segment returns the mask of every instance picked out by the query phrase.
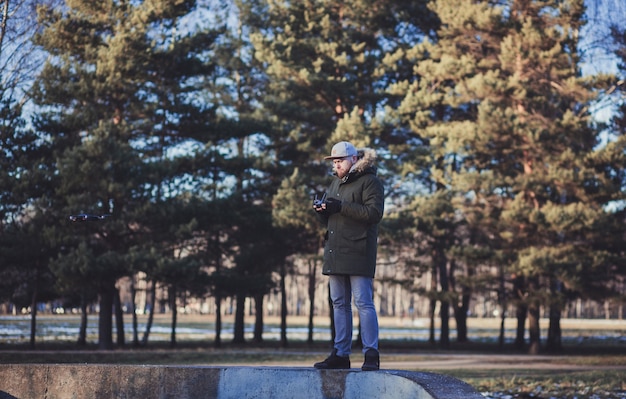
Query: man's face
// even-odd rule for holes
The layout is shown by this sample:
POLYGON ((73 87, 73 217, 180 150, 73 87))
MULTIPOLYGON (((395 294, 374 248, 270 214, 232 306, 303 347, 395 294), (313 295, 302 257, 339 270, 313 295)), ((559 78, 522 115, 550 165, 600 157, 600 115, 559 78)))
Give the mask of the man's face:
POLYGON ((336 173, 339 178, 344 178, 349 172, 354 162, 354 156, 348 156, 350 157, 339 158, 333 160, 333 167, 336 173))

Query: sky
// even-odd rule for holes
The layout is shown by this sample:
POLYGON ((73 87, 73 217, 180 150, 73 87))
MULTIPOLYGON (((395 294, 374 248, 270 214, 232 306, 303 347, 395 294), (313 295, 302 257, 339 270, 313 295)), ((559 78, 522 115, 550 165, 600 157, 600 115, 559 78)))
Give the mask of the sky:
MULTIPOLYGON (((588 22, 581 31, 581 42, 579 48, 582 59, 581 70, 583 74, 588 76, 603 73, 618 74, 618 62, 613 52, 614 48, 610 36, 610 26, 616 26, 622 29, 626 29, 626 0, 586 0, 585 4, 587 8, 586 13, 588 22)), ((595 120, 599 122, 608 122, 614 114, 620 95, 618 91, 614 97, 604 97, 603 101, 595 105, 593 110, 595 120)))

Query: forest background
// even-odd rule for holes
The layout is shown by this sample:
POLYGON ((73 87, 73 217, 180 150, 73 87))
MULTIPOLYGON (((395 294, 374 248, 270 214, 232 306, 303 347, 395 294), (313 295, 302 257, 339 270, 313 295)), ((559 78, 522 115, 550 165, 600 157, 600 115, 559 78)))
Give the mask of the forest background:
POLYGON ((78 342, 84 344, 87 314, 98 303, 98 346, 113 349, 113 318, 117 320, 118 344, 123 344, 121 282, 127 282, 136 341, 136 286, 145 284, 154 311, 158 290, 165 290, 174 326, 178 307, 191 298, 210 298, 214 304, 215 344, 220 345, 222 305, 226 299, 235 304, 234 342, 242 342, 246 300, 254 304, 255 339, 262 341, 264 302, 270 294, 281 296, 281 341, 286 344, 287 278, 303 271, 309 282, 308 313, 312 324, 320 269, 323 233, 311 210, 311 201, 329 183, 329 165, 322 159, 335 141, 344 140, 378 151, 378 170, 386 189, 386 209, 379 236, 379 269, 394 269, 386 279, 428 305, 430 320, 439 319, 439 345, 450 345, 449 318, 454 317, 457 341, 465 341, 472 302, 494 297, 502 318, 513 316, 517 321, 516 346, 534 353, 561 349, 560 319, 579 300, 602 303, 608 317, 623 318, 626 295, 624 247, 624 183, 626 115, 624 78, 626 54, 625 5, 618 1, 547 0, 319 1, 170 1, 3 0, 0 30, 0 141, 0 298, 5 312, 26 307, 31 316, 31 343, 34 347, 38 304, 55 302, 80 309, 83 317, 78 342), (67 217, 84 212, 104 217, 96 222, 71 222, 67 217), (539 323, 543 314, 550 320, 543 348, 539 323))

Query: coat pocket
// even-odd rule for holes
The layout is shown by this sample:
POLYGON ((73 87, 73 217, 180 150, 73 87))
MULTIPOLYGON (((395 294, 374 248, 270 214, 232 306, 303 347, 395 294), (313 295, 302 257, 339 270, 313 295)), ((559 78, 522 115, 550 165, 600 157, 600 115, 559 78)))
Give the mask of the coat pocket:
POLYGON ((362 256, 366 256, 367 240, 367 231, 360 229, 345 229, 342 235, 343 240, 342 245, 341 252, 347 254, 354 254, 362 256))

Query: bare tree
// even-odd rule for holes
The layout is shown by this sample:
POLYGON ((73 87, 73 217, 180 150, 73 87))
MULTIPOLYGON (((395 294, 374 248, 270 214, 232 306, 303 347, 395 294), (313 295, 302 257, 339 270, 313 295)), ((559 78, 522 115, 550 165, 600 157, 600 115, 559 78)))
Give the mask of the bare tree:
POLYGON ((40 52, 31 40, 38 30, 37 10, 40 5, 47 4, 60 5, 61 0, 0 0, 0 84, 1 94, 4 99, 17 100, 19 105, 23 105, 27 100, 27 91, 43 63, 44 53, 40 52))
POLYGON ((587 68, 589 73, 608 72, 616 72, 612 69, 616 66, 616 59, 614 55, 616 44, 611 34, 611 30, 616 27, 626 28, 626 22, 623 17, 626 15, 626 3, 622 0, 585 0, 587 23, 581 30, 580 53, 587 68))

